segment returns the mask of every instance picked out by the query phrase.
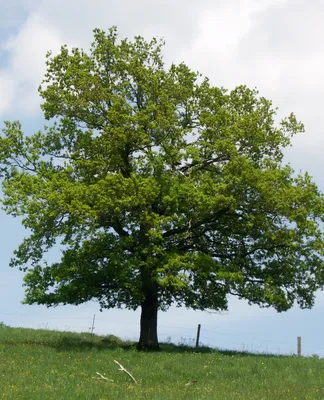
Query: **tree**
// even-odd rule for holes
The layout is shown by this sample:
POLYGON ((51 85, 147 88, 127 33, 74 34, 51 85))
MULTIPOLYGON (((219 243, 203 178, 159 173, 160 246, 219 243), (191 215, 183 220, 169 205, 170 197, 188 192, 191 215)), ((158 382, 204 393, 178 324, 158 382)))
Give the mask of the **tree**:
POLYGON ((3 180, 3 207, 8 214, 23 217, 22 223, 31 233, 17 249, 11 262, 25 271, 26 303, 53 306, 60 304, 79 304, 96 298, 102 309, 115 307, 141 308, 139 349, 158 349, 157 322, 158 310, 165 310, 172 304, 200 310, 226 310, 228 295, 234 295, 259 305, 285 311, 296 302, 303 308, 313 306, 315 291, 323 286, 323 198, 308 174, 295 174, 291 167, 283 163, 283 151, 290 143, 292 136, 304 130, 293 114, 276 126, 271 102, 244 86, 229 91, 212 86, 209 80, 192 71, 183 63, 166 68, 162 58, 163 42, 153 39, 150 43, 141 38, 118 41, 116 28, 106 32, 95 30, 91 52, 63 47, 58 55, 47 54, 47 73, 39 89, 45 118, 53 121, 50 127, 26 137, 19 122, 6 122, 0 142, 0 157, 3 180), (53 263, 46 262, 46 252, 59 245, 62 259, 53 263))

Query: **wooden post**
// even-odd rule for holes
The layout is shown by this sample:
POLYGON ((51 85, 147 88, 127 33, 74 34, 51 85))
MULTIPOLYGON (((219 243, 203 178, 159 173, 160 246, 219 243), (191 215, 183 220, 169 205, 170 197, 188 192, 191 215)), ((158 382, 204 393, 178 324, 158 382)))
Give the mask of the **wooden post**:
POLYGON ((299 335, 297 338, 297 353, 298 357, 301 357, 301 338, 299 335))
POLYGON ((197 350, 199 346, 200 332, 201 328, 201 324, 198 324, 197 332, 196 341, 196 348, 197 350))
POLYGON ((95 315, 94 313, 92 324, 91 330, 91 334, 93 334, 94 328, 95 319, 95 315))

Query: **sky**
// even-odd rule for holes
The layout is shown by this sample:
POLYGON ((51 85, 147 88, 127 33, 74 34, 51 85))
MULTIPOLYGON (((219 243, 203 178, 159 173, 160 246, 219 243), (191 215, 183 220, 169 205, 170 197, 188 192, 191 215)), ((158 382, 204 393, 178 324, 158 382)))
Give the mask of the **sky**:
MULTIPOLYGON (((45 72, 45 55, 48 50, 58 52, 62 44, 88 49, 92 40, 94 28, 107 29, 116 24, 121 38, 141 35, 148 39, 159 36, 166 40, 164 52, 166 62, 183 62, 208 77, 214 85, 230 89, 242 84, 258 89, 261 95, 272 100, 280 118, 292 112, 305 124, 305 133, 294 139, 292 147, 285 152, 285 159, 298 171, 308 171, 323 192, 324 178, 322 174, 324 167, 324 117, 322 102, 324 95, 324 25, 322 21, 324 2, 320 0, 154 0, 10 0, 0 0, 0 127, 3 120, 20 120, 27 135, 38 130, 45 124, 40 108, 40 100, 37 90, 45 72)), ((191 343, 196 336, 197 325, 201 324, 201 343, 217 347, 231 349, 289 354, 296 353, 297 336, 302 336, 302 354, 307 355, 317 354, 324 357, 322 334, 324 327, 324 295, 321 291, 317 297, 315 305, 311 310, 292 309, 283 313, 248 305, 245 301, 229 298, 229 311, 223 314, 191 311, 183 308, 172 308, 159 315, 159 340, 191 343)), ((24 294, 22 283, 23 275, 20 271, 7 267, 12 253, 26 234, 19 221, 0 212, 0 321, 12 326, 80 331, 90 331, 95 315, 94 332, 100 334, 114 334, 123 338, 137 339, 139 330, 139 311, 111 310, 100 313, 98 304, 91 302, 78 307, 60 306, 54 309, 38 306, 21 305, 24 294)))

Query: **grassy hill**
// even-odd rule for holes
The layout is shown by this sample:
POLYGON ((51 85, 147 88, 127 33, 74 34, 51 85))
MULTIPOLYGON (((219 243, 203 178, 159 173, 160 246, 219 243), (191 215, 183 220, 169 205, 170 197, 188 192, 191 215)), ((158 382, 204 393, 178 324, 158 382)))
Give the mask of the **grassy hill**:
POLYGON ((113 336, 103 337, 85 334, 16 328, 0 326, 0 399, 62 400, 139 399, 159 400, 180 399, 192 400, 207 399, 273 400, 286 399, 324 399, 324 360, 316 358, 302 358, 281 356, 255 355, 244 353, 226 352, 203 348, 197 353, 185 346, 163 345, 160 353, 137 353, 132 343, 125 343, 113 336), (125 371, 120 371, 115 359, 139 381, 136 385, 125 371), (112 381, 101 379, 97 372, 104 376, 112 381))

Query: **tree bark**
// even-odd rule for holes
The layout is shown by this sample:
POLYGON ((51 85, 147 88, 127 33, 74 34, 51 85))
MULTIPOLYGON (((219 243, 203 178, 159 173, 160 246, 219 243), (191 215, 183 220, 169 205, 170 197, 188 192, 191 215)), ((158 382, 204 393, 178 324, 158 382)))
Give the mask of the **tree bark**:
POLYGON ((155 351, 159 350, 159 345, 157 331, 158 304, 157 298, 157 294, 153 292, 148 293, 141 305, 140 333, 140 338, 137 347, 138 350, 145 351, 155 351))
MULTIPOLYGON (((158 286, 156 281, 154 278, 152 269, 147 264, 146 250, 142 256, 143 264, 140 269, 143 298, 141 305, 140 334, 139 343, 138 341, 137 349, 143 351, 154 351, 159 350, 159 346, 157 332, 158 300, 158 286)), ((140 229, 140 241, 144 249, 147 250, 149 243, 148 233, 150 229, 150 225, 146 224, 143 224, 140 229)))

